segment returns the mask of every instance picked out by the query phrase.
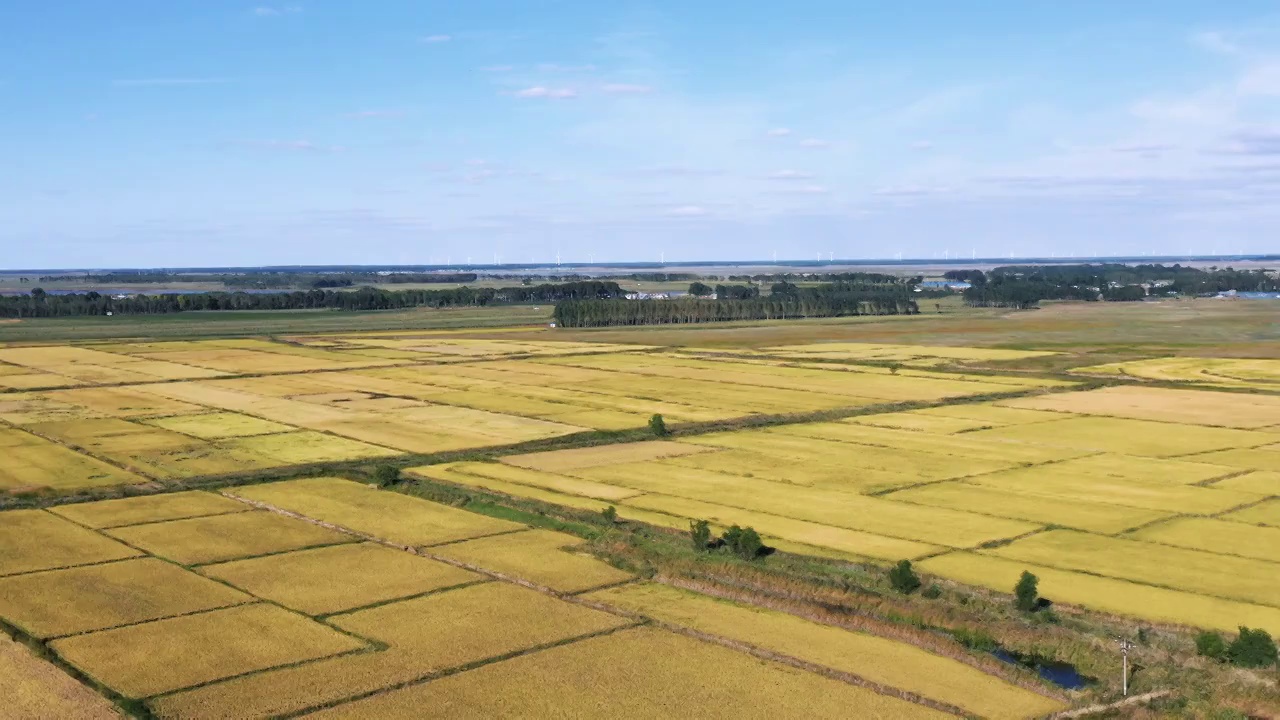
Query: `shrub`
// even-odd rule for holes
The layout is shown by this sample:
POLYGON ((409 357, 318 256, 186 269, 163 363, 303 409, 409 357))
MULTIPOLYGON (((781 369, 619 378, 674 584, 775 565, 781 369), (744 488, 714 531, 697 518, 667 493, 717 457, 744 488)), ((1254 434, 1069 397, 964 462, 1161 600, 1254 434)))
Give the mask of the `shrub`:
POLYGON ((668 435, 669 433, 662 415, 660 414, 653 414, 649 420, 648 425, 651 432, 656 436, 662 437, 668 435))
POLYGON ((922 597, 929 599, 936 599, 942 596, 942 589, 936 584, 932 584, 922 592, 922 597))
POLYGON ((1207 631, 1203 631, 1197 635, 1195 642, 1198 655, 1210 658, 1216 660, 1222 660, 1226 659, 1227 651, 1227 644, 1222 636, 1215 632, 1207 631))
POLYGON ((1238 636, 1227 649, 1227 655, 1232 664, 1244 667, 1264 667, 1276 664, 1278 655, 1276 644, 1268 632, 1262 629, 1252 630, 1246 627, 1240 626, 1238 636))
POLYGON ((1038 585, 1038 577, 1024 570, 1014 588, 1015 606, 1023 612, 1032 612, 1039 606, 1038 585))
POLYGON ((399 483, 400 479, 400 469, 391 465, 380 465, 375 468, 374 474, 374 478, 377 484, 381 487, 390 487, 399 483))
POLYGON ((983 629, 971 629, 962 627, 951 631, 954 638, 965 647, 982 652, 990 652, 996 650, 999 646, 994 638, 983 629))
POLYGON ((922 583, 912 568, 912 563, 905 559, 898 562, 888 573, 889 580, 893 588, 900 593, 909 594, 918 589, 922 583))
POLYGON ((691 539, 692 546, 695 551, 704 552, 708 550, 711 540, 711 533, 709 523, 704 520, 699 520, 690 523, 691 539))
POLYGON ((733 553, 747 560, 752 560, 759 556, 764 546, 757 532, 751 527, 744 528, 734 525, 725 532, 722 538, 723 545, 733 553))
POLYGON ((606 523, 613 524, 617 522, 617 512, 614 506, 611 505, 601 510, 601 514, 606 523))

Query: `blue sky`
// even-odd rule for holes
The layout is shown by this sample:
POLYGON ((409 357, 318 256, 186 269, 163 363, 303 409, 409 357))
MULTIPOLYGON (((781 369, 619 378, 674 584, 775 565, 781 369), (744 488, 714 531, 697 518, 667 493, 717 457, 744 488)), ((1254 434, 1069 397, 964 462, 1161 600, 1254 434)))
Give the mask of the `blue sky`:
POLYGON ((0 268, 443 262, 636 260, 856 258, 1280 251, 1280 3, 1259 1, 921 0, 900 3, 796 0, 790 3, 662 2, 412 2, 323 0, 261 4, 214 0, 28 1, 9 0, 0 11, 0 268))

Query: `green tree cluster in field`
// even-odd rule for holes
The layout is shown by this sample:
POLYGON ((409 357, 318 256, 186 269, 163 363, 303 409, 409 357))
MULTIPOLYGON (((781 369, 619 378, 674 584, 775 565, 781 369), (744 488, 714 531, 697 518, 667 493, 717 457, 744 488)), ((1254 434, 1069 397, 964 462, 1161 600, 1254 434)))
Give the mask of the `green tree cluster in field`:
POLYGON ((1201 632, 1196 639, 1196 648, 1199 655, 1242 667, 1257 668, 1268 667, 1276 665, 1280 656, 1275 642, 1266 630, 1240 626, 1235 640, 1229 643, 1218 633, 1209 631, 1201 632))
POLYGON ((432 290, 387 290, 365 287, 350 291, 315 289, 305 291, 255 294, 248 292, 140 295, 117 298, 95 292, 59 295, 35 288, 28 295, 0 296, 0 317, 21 318, 119 314, 159 314, 189 311, 321 309, 350 310, 386 310, 416 307, 460 307, 591 299, 598 301, 621 297, 623 293, 617 282, 592 281, 499 288, 472 288, 466 287, 432 290))

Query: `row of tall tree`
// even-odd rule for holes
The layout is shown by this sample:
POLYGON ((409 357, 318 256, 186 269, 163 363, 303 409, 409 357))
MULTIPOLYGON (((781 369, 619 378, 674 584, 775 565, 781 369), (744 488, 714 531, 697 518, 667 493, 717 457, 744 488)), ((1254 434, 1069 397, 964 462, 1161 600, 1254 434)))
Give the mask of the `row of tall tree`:
POLYGON ((1144 299, 1149 293, 1168 295, 1201 295, 1233 290, 1250 292, 1280 290, 1280 279, 1266 269, 1240 270, 1229 268, 1202 268, 1162 265, 1081 264, 1044 266, 1002 266, 985 273, 978 270, 952 270, 943 275, 949 279, 971 283, 962 295, 970 306, 1028 308, 1045 299, 1128 301, 1144 299))
POLYGON ((117 298, 95 292, 68 294, 50 294, 37 287, 29 295, 0 296, 0 317, 12 318, 59 317, 116 314, 157 314, 192 311, 324 309, 347 310, 383 310, 422 307, 436 308, 617 298, 624 294, 616 282, 584 281, 571 283, 495 288, 474 288, 466 287, 432 290, 387 290, 365 287, 349 291, 314 289, 304 291, 273 293, 217 292, 180 294, 137 295, 117 298))
POLYGON ((912 314, 920 312, 916 302, 904 293, 885 293, 846 292, 842 293, 807 293, 793 297, 774 296, 743 299, 703 299, 693 297, 669 300, 577 300, 558 302, 555 309, 555 321, 563 327, 593 327, 662 324, 672 324, 866 315, 912 314))

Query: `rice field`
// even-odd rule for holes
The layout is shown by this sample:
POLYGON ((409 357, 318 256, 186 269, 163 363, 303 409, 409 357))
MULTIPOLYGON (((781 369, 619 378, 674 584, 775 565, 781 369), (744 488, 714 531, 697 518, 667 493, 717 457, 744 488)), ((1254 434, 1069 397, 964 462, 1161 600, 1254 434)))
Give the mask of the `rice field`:
POLYGON ((1168 357, 1139 360, 1077 368, 1073 372, 1083 375, 1115 376, 1218 387, 1256 389, 1274 391, 1280 388, 1280 360, 1256 358, 1168 357))
POLYGON ((782 653, 995 718, 1051 713, 1056 703, 919 648, 650 585, 583 552, 579 538, 367 486, 336 476, 393 459, 413 477, 595 513, 612 505, 621 519, 686 533, 691 521, 754 527, 779 552, 883 564, 911 558, 925 574, 1008 592, 1023 569, 1041 576, 1041 593, 1058 604, 1164 623, 1230 630, 1243 623, 1280 632, 1280 473, 1280 408, 1266 361, 1183 358, 1082 368, 1079 376, 1156 380, 1081 391, 1068 379, 994 369, 1053 361, 1054 352, 842 342, 720 351, 545 340, 515 333, 484 338, 405 331, 276 338, 0 347, 0 494, 144 492, 269 470, 336 475, 62 505, 0 513, 0 619, 49 645, 60 658, 163 717, 240 717, 321 712, 333 716, 486 716, 511 711, 511 698, 571 715, 608 705, 622 714, 671 711, 699 702, 758 716, 783 697, 803 698, 815 716, 845 716, 850 702, 869 715, 909 717, 932 710, 658 629, 632 628, 634 613, 782 653), (676 431, 670 438, 620 443, 589 431, 641 429, 656 412, 676 431), (734 687, 675 682, 711 664, 739 669, 734 687), (599 670, 624 667, 625 692, 599 670), (475 450, 463 463, 430 454, 475 450), (612 611, 579 606, 580 597, 605 603, 612 611))
POLYGON ((780 612, 758 609, 657 584, 641 584, 594 592, 590 598, 662 621, 780 652, 789 656, 859 676, 878 683, 911 691, 957 706, 984 718, 1009 719, 1046 715, 1063 707, 1056 701, 1006 683, 965 664, 896 641, 820 624, 780 612))
MULTIPOLYGON (((609 697, 633 705, 636 712, 676 708, 668 702, 733 703, 740 708, 814 706, 813 716, 841 717, 850 702, 884 717, 942 717, 927 707, 656 628, 631 629, 642 622, 630 600, 645 595, 632 576, 582 552, 579 537, 498 520, 337 478, 318 478, 235 488, 235 494, 293 512, 290 518, 231 497, 196 491, 65 505, 50 511, 19 510, 0 513, 0 620, 46 642, 57 658, 124 697, 140 700, 159 718, 244 718, 305 713, 418 717, 417 694, 469 676, 466 687, 487 685, 500 703, 531 694, 534 715, 572 683, 583 683, 573 701, 585 709, 609 697), (710 666, 729 668, 735 681, 754 678, 746 699, 732 686, 673 683, 674 679, 710 666), (541 678, 526 690, 493 692, 493 675, 541 678), (321 525, 333 524, 372 538, 365 540, 321 525), (599 588, 632 589, 615 597, 599 588), (594 591, 583 605, 571 595, 594 591)), ((904 668, 922 664, 948 679, 928 696, 974 709, 1002 707, 993 717, 1026 717, 1054 707, 1052 702, 965 666, 898 642, 826 628, 776 613, 762 614, 755 624, 737 625, 753 611, 731 607, 720 620, 699 612, 672 621, 702 632, 753 643, 910 691, 922 684, 904 668), (820 637, 828 644, 800 651, 820 637)), ((718 607, 718 602, 680 592, 677 606, 718 607)), ((645 522, 663 513, 641 508, 623 508, 645 522)), ((668 623, 670 613, 656 606, 638 611, 668 623)), ((480 464, 513 472, 551 474, 508 464, 480 464)), ((821 535, 801 535, 820 553, 821 535)), ((457 710, 452 701, 424 712, 457 710)))
POLYGON ((14 719, 47 717, 74 718, 81 720, 115 720, 120 717, 111 702, 39 657, 22 645, 4 636, 0 636, 0 677, 5 678, 5 714, 14 719))

